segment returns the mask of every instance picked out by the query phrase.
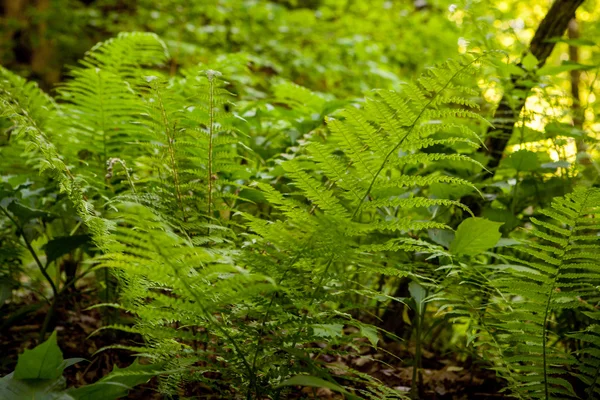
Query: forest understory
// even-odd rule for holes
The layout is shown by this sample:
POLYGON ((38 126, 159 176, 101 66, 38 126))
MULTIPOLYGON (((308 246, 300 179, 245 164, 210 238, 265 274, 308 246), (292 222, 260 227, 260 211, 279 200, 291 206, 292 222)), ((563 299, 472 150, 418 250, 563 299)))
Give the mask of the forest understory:
POLYGON ((600 399, 600 41, 600 3, 596 0, 417 0, 217 0, 0 0, 0 400, 226 399, 245 400, 326 399, 544 399, 600 399))

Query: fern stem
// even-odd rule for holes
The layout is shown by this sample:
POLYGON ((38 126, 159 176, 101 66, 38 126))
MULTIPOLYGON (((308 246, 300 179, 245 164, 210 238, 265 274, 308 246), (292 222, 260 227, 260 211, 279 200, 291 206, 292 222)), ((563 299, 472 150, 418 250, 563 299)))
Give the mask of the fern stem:
POLYGON ((162 98, 158 89, 154 86, 154 90, 158 101, 167 139, 169 157, 174 181, 176 200, 182 213, 183 220, 186 221, 187 219, 182 198, 181 190, 175 154, 174 143, 175 145, 175 132, 171 129, 170 124, 162 98))
POLYGON ((215 74, 212 70, 208 70, 206 74, 209 82, 209 129, 208 166, 208 200, 207 209, 209 218, 211 217, 212 207, 213 178, 213 147, 214 125, 214 84, 215 74))
MULTIPOLYGON (((327 263, 324 270, 321 274, 317 283, 312 293, 311 294, 309 303, 307 308, 309 308, 313 305, 315 300, 316 300, 316 296, 321 287, 331 265, 332 265, 334 258, 335 258, 333 253, 327 263)), ((293 342, 291 346, 293 348, 296 346, 299 336, 302 331, 303 327, 306 322, 309 312, 309 310, 304 314, 299 329, 296 333, 293 342)))
POLYGON ((47 272, 46 269, 40 260, 28 239, 27 238, 23 229, 16 219, 13 218, 10 214, 4 207, 0 207, 2 211, 17 228, 17 235, 20 235, 23 239, 25 243, 26 247, 32 256, 38 267, 40 271, 51 287, 54 297, 58 296, 58 291, 56 286, 54 282, 47 272))
MULTIPOLYGON (((270 315, 270 312, 275 299, 275 293, 273 293, 271 297, 270 301, 264 316, 261 322, 259 332, 257 336, 256 351, 253 360, 252 367, 254 371, 256 367, 256 362, 262 338, 262 334, 264 333, 264 329, 267 320, 270 315)), ((308 239, 304 245, 291 260, 286 267, 282 275, 277 283, 278 287, 284 281, 287 275, 293 266, 304 252, 309 246, 314 235, 313 233, 308 239)), ((313 214, 316 210, 316 205, 314 205, 309 212, 309 215, 313 214)), ((334 182, 330 182, 329 188, 334 185, 334 182)))
POLYGON ((420 314, 416 316, 416 329, 415 336, 416 334, 415 347, 415 355, 412 374, 411 391, 411 399, 417 399, 420 397, 419 394, 421 387, 420 381, 421 377, 420 371, 422 363, 422 354, 422 327, 424 320, 427 305, 425 302, 420 314))
MULTIPOLYGON (((318 292, 330 267, 333 263, 334 255, 332 254, 328 261, 324 270, 321 274, 319 280, 312 293, 310 299, 306 312, 305 312, 299 325, 299 328, 296 332, 294 336, 293 341, 290 347, 293 350, 296 346, 301 333, 302 333, 303 329, 308 317, 310 307, 311 307, 315 300, 318 292)), ((278 399, 280 395, 282 388, 279 388, 277 392, 276 397, 278 399)))
MULTIPOLYGON (((107 146, 106 126, 105 121, 104 98, 103 82, 100 75, 101 71, 99 69, 96 74, 98 80, 99 92, 98 98, 100 109, 100 126, 102 134, 102 158, 100 161, 100 167, 102 171, 108 159, 107 146)), ((105 178, 105 190, 107 187, 106 185, 108 178, 105 178)))
POLYGON ((125 173, 128 182, 131 188, 133 195, 139 203, 139 198, 138 198, 134 183, 131 176, 129 172, 129 168, 127 166, 125 161, 119 158, 115 158, 108 159, 107 164, 107 171, 108 169, 107 177, 112 175, 113 169, 115 164, 120 164, 123 169, 125 173))

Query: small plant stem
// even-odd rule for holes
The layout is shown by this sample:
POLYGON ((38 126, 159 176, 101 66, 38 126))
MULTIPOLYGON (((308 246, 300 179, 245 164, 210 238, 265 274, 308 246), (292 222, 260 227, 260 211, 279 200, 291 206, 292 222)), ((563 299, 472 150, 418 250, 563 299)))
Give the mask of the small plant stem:
POLYGON ((207 167, 208 171, 208 202, 207 206, 208 216, 210 219, 212 211, 212 207, 213 177, 213 148, 214 126, 214 83, 215 75, 213 71, 208 71, 207 76, 209 83, 209 135, 208 158, 208 163, 207 167))
MULTIPOLYGON (((422 325, 424 321, 425 310, 427 305, 424 303, 420 314, 415 316, 416 325, 416 329, 415 336, 416 334, 415 347, 415 356, 413 368, 411 387, 411 399, 415 400, 419 398, 420 384, 420 371, 422 359, 422 325)), ((420 307, 415 307, 418 309, 420 307)))
POLYGON ((25 243, 26 247, 32 256, 44 278, 47 280, 51 287, 54 296, 56 296, 58 292, 55 284, 51 277, 47 273, 46 269, 38 258, 37 254, 31 245, 24 232, 21 226, 16 219, 14 219, 6 209, 0 206, 0 208, 3 212, 9 219, 17 228, 17 234, 21 236, 25 243))
MULTIPOLYGON (((262 340, 262 336, 264 332, 266 323, 270 315, 271 310, 274 303, 275 297, 276 299, 275 293, 273 293, 262 320, 260 324, 260 327, 257 335, 256 348, 252 363, 252 369, 255 376, 256 374, 256 364, 262 340)), ((279 286, 285 279, 292 267, 300 257, 312 241, 308 240, 304 247, 300 249, 295 256, 288 264, 277 284, 279 286)), ((258 396, 258 387, 254 389, 256 390, 258 396)))
POLYGON ((185 222, 187 219, 183 203, 178 172, 175 153, 175 135, 174 131, 171 127, 171 123, 168 118, 164 104, 158 88, 155 86, 153 87, 158 101, 167 139, 169 159, 172 172, 175 189, 175 194, 177 203, 182 213, 183 219, 185 222))
POLYGON ((511 212, 514 216, 515 212, 517 199, 519 182, 519 171, 518 169, 515 178, 515 185, 513 189, 513 197, 511 203, 511 212))
POLYGON ((51 321, 53 316, 54 316, 55 310, 57 303, 57 297, 55 296, 52 300, 50 304, 50 307, 48 311, 45 316, 39 335, 38 340, 38 344, 43 342, 45 339, 46 334, 51 321))
POLYGON ((126 175, 127 180, 131 188, 132 192, 137 199, 137 194, 136 192, 134 183, 129 172, 129 169, 126 164, 125 161, 119 158, 112 158, 111 160, 115 163, 117 163, 121 165, 126 175))

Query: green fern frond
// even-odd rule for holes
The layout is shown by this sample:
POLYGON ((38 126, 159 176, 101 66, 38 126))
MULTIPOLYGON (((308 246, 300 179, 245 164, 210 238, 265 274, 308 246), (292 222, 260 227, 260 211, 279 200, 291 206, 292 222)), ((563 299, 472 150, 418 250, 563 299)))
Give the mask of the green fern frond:
POLYGON ((540 213, 549 219, 531 218, 536 229, 530 232, 536 240, 521 249, 522 257, 506 256, 509 260, 528 267, 528 270, 511 269, 511 275, 496 280, 495 285, 503 293, 517 296, 510 305, 511 309, 497 315, 498 338, 508 346, 506 360, 517 374, 511 388, 514 392, 525 398, 541 398, 546 399, 568 397, 574 399, 577 395, 571 384, 565 377, 565 368, 574 365, 575 359, 564 349, 552 346, 554 335, 554 314, 566 309, 581 310, 586 301, 597 295, 595 289, 600 282, 600 276, 597 272, 600 266, 597 262, 600 249, 597 229, 589 229, 600 215, 600 190, 578 188, 572 194, 553 200, 552 207, 540 213), (579 251, 585 245, 586 251, 579 251))
POLYGON ((60 144, 71 152, 68 156, 86 166, 82 171, 100 192, 104 192, 112 177, 106 167, 110 159, 117 158, 130 162, 134 156, 139 155, 134 152, 123 153, 126 144, 147 141, 150 133, 143 117, 144 108, 138 88, 143 75, 148 74, 148 68, 159 66, 169 57, 164 44, 156 35, 147 33, 124 33, 115 38, 99 44, 90 50, 82 61, 80 66, 70 71, 71 79, 59 88, 59 98, 66 103, 62 106, 61 123, 67 129, 60 144))

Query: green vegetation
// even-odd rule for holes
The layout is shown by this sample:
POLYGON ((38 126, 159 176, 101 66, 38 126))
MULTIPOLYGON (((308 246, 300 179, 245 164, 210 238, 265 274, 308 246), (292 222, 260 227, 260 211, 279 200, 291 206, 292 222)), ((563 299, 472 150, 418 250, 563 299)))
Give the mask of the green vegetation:
POLYGON ((525 399, 594 399, 600 397, 600 132, 598 93, 600 9, 596 0, 512 1, 430 1, 294 0, 151 1, 7 0, 2 3, 0 66, 0 338, 2 349, 1 399, 299 399, 468 399, 502 397, 525 399))

